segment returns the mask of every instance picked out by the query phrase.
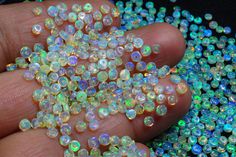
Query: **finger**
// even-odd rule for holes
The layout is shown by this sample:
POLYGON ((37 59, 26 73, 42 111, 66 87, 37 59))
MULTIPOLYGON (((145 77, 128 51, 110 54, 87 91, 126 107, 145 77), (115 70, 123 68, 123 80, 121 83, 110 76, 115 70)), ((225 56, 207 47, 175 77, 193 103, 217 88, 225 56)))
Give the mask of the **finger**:
MULTIPOLYGON (((40 88, 36 82, 27 82, 22 78, 23 72, 21 71, 18 71, 10 73, 4 73, 0 75, 0 82, 5 82, 4 84, 0 84, 1 93, 0 96, 1 101, 0 104, 0 112, 4 114, 0 114, 1 129, 4 130, 0 136, 4 136, 17 130, 20 119, 25 117, 32 118, 34 114, 37 109, 36 105, 31 105, 33 104, 32 99, 32 94, 35 89, 40 88), (9 118, 7 115, 8 113, 13 115, 9 118), (17 108, 17 106, 21 106, 21 108, 17 108)), ((148 60, 151 61, 155 61, 160 67, 162 62, 163 64, 167 63, 169 65, 173 65, 180 59, 183 54, 184 47, 184 43, 179 31, 172 27, 167 24, 155 24, 155 25, 147 27, 144 29, 135 30, 134 32, 137 36, 142 35, 142 32, 145 32, 145 36, 143 36, 145 44, 151 45, 154 43, 159 43, 161 47, 159 57, 155 58, 155 60, 148 60), (167 62, 171 55, 177 56, 177 60, 172 59, 172 62, 167 62), (165 33, 161 32, 171 32, 166 38, 165 33), (167 39, 158 39, 160 38, 165 38, 167 39), (168 58, 164 59, 167 55, 168 58), (146 30, 152 30, 149 32, 146 30), (163 59, 158 59, 162 57, 163 59)), ((124 60, 126 63, 129 59, 124 60)))
MULTIPOLYGON (((17 130, 18 128, 19 121, 24 118, 28 118, 31 119, 36 114, 37 106, 33 104, 32 98, 32 92, 39 87, 38 83, 32 82, 30 84, 22 79, 22 71, 18 71, 11 73, 5 73, 4 77, 0 77, 0 81, 1 80, 5 81, 3 88, 7 87, 11 92, 15 92, 13 98, 8 96, 7 92, 3 90, 0 94, 1 96, 1 100, 5 100, 0 104, 1 108, 0 121, 1 122, 0 129, 2 130, 1 137, 11 133, 17 130), (13 78, 19 78, 17 83, 13 82, 6 81, 7 79, 12 80, 16 80, 13 78)), ((191 99, 190 90, 184 95, 179 97, 178 103, 174 106, 170 107, 167 115, 163 117, 157 119, 157 125, 150 129, 143 126, 143 122, 144 116, 139 116, 139 118, 133 121, 129 121, 124 115, 117 115, 108 119, 103 122, 101 127, 103 132, 110 131, 116 134, 121 135, 128 134, 133 137, 135 136, 137 141, 141 141, 151 139, 159 133, 166 129, 174 123, 184 115, 187 111, 189 107, 191 99), (147 134, 143 134, 143 132, 147 132, 147 134)), ((172 85, 175 89, 175 85, 170 82, 169 78, 166 78, 159 81, 161 85, 172 85)), ((87 134, 87 138, 91 136, 90 134, 87 134)))
MULTIPOLYGON (((182 34, 181 33, 178 29, 171 25, 166 23, 157 23, 155 24, 150 25, 134 30, 130 31, 125 34, 129 34, 132 33, 134 34, 138 37, 142 38, 144 42, 144 44, 150 45, 152 47, 156 45, 159 45, 159 53, 157 54, 153 53, 149 56, 148 57, 144 57, 143 60, 148 63, 149 62, 155 62, 158 68, 164 65, 168 65, 171 67, 176 65, 182 58, 184 54, 185 50, 185 41, 182 34)), ((123 58, 127 58, 124 60, 130 60, 130 55, 127 55, 123 58)))
MULTIPOLYGON (((45 130, 32 130, 34 131, 30 131, 26 134, 21 132, 22 133, 17 133, 7 137, 3 139, 0 143, 0 156, 7 157, 23 157, 27 156, 40 157, 62 157, 63 155, 63 148, 59 145, 57 141, 59 139, 49 139, 45 134, 45 130), (29 139, 31 140, 27 142, 23 142, 26 140, 25 139, 29 139), (9 151, 9 147, 11 150, 15 150, 13 151, 9 151)), ((140 143, 136 143, 138 148, 147 152, 148 157, 150 153, 148 148, 144 145, 140 143)))
MULTIPOLYGON (((82 148, 87 148, 87 140, 93 136, 98 137, 102 133, 108 133, 109 135, 113 135, 122 136, 127 135, 131 137, 137 141, 141 141, 143 142, 149 140, 160 133, 160 132, 169 127, 171 123, 176 122, 182 115, 182 114, 188 110, 188 105, 185 103, 190 103, 191 99, 190 98, 190 92, 186 93, 188 94, 181 96, 179 102, 174 106, 167 106, 170 108, 166 116, 160 117, 155 117, 156 123, 152 128, 148 128, 143 125, 143 115, 132 121, 127 120, 127 118, 123 114, 119 114, 110 117, 101 121, 100 129, 95 132, 86 131, 82 134, 78 135, 74 133, 73 136, 74 139, 79 139, 82 148)), ((0 141, 0 155, 5 156, 12 157, 16 156, 20 157, 32 155, 38 157, 45 156, 45 152, 49 156, 62 156, 63 152, 63 148, 58 144, 58 139, 53 140, 46 137, 46 130, 40 129, 35 130, 31 130, 24 132, 16 133, 5 138, 0 141), (30 139, 30 142, 25 142, 25 139, 30 139), (15 151, 10 151, 9 149, 13 150, 15 151)), ((161 84, 169 83, 168 80, 161 80, 161 84)))
MULTIPOLYGON (((52 5, 57 5, 59 1, 45 1, 41 3, 34 2, 14 4, 10 5, 0 6, 0 24, 1 22, 0 29, 0 72, 4 71, 6 64, 13 62, 16 57, 19 56, 19 52, 22 46, 27 46, 32 47, 36 43, 41 43, 45 44, 47 36, 49 35, 49 31, 44 30, 39 36, 34 36, 32 33, 32 26, 36 24, 41 24, 39 25, 44 26, 44 20, 49 17, 46 12, 48 7, 52 5), (32 9, 39 6, 42 7, 43 11, 42 15, 35 17, 33 13, 32 14, 32 9)), ((91 3, 96 11, 102 4, 108 4, 112 8, 116 7, 113 4, 106 0, 86 0, 82 1, 77 1, 78 4, 83 5, 86 3, 91 3)), ((70 9, 72 5, 76 2, 72 0, 63 0, 68 6, 70 9)), ((113 26, 119 26, 120 22, 118 17, 113 19, 113 26)), ((104 30, 108 31, 108 27, 104 27, 104 30)))

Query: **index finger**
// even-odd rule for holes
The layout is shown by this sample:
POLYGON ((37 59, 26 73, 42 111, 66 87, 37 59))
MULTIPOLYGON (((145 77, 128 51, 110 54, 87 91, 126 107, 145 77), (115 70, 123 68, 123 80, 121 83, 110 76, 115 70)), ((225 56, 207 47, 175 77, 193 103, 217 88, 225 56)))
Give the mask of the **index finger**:
MULTIPOLYGON (((4 71, 7 64, 13 62, 15 58, 19 56, 20 47, 25 46, 33 47, 34 43, 39 43, 46 44, 46 39, 49 35, 50 31, 43 30, 41 34, 36 36, 32 34, 32 25, 38 24, 43 27, 44 25, 45 19, 50 17, 46 14, 47 7, 54 5, 58 5, 58 1, 49 1, 45 1, 41 3, 35 2, 15 4, 3 6, 0 6, 0 24, 1 22, 0 29, 0 72, 4 71), (39 8, 43 9, 41 16, 36 16, 32 12, 32 8, 39 8)), ((113 4, 106 0, 87 0, 85 1, 77 1, 77 4, 84 6, 84 4, 89 3, 94 7, 93 12, 100 10, 100 6, 105 4, 109 6, 110 10, 108 14, 101 13, 104 15, 111 15, 113 18, 113 24, 105 26, 101 29, 106 31, 112 26, 120 26, 120 20, 118 12, 115 16, 111 13, 113 8, 116 8, 113 4)), ((68 8, 71 8, 75 2, 72 0, 64 0, 60 2, 65 2, 68 8)))

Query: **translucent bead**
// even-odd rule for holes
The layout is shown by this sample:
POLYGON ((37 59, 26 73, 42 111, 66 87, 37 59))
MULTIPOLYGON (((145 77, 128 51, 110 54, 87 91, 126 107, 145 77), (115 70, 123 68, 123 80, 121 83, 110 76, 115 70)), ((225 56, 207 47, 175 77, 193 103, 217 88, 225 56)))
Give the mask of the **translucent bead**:
POLYGON ((133 143, 132 139, 128 136, 123 136, 122 138, 121 136, 120 142, 122 146, 127 147, 129 146, 133 143))
POLYGON ((98 10, 94 12, 93 15, 94 20, 100 21, 102 18, 102 13, 98 10))
POLYGON ((21 56, 25 58, 31 57, 29 56, 32 54, 32 50, 28 47, 22 47, 20 51, 21 56))
POLYGON ((159 104, 163 104, 166 100, 166 96, 163 94, 159 94, 156 98, 156 102, 159 104))
POLYGON ((71 137, 67 135, 62 135, 59 140, 60 144, 60 145, 64 146, 68 146, 69 145, 71 141, 71 137))
POLYGON ((68 65, 72 66, 76 66, 78 63, 78 58, 75 56, 70 56, 68 59, 68 65))
POLYGON ((112 8, 111 11, 112 16, 115 17, 115 18, 120 16, 120 14, 119 10, 115 7, 116 8, 112 8))
POLYGON ((19 124, 19 126, 20 130, 25 131, 26 131, 30 129, 31 129, 32 126, 30 121, 27 119, 22 119, 19 124))
POLYGON ((116 80, 118 76, 118 71, 115 69, 110 69, 108 75, 109 75, 109 79, 112 80, 116 80))
POLYGON ((108 78, 108 73, 104 71, 100 71, 97 75, 98 81, 103 82, 105 82, 108 78))
POLYGON ((78 133, 82 133, 83 132, 87 129, 87 125, 86 122, 83 121, 78 119, 75 125, 75 128, 78 133))
POLYGON ((112 145, 110 146, 118 146, 120 142, 120 138, 117 136, 111 136, 110 138, 110 142, 108 142, 112 145))
POLYGON ((66 123, 60 126, 60 131, 62 135, 66 135, 64 134, 69 135, 72 133, 72 129, 70 125, 66 123))
POLYGON ((86 3, 83 7, 84 12, 89 13, 91 13, 93 9, 93 7, 90 3, 86 3))
POLYGON ((164 116, 167 112, 167 107, 164 105, 158 105, 156 108, 156 114, 159 116, 164 116))
POLYGON ((160 94, 164 93, 164 87, 161 85, 156 85, 154 88, 154 90, 156 94, 160 94))
POLYGON ((36 7, 32 9, 33 14, 36 16, 38 16, 42 14, 42 9, 43 11, 42 7, 36 7))
POLYGON ((103 22, 104 26, 108 26, 112 25, 113 21, 113 18, 109 15, 107 15, 103 17, 103 22))
POLYGON ((42 29, 41 25, 37 24, 36 24, 32 26, 32 32, 34 35, 38 35, 41 34, 42 30, 42 29))
POLYGON ((109 109, 107 108, 99 108, 98 110, 98 114, 101 119, 105 118, 109 116, 109 109))
POLYGON ((72 150, 66 149, 64 152, 64 157, 74 157, 75 156, 74 152, 70 151, 72 150))
POLYGON ((171 85, 166 85, 165 88, 164 93, 167 94, 174 94, 175 91, 173 86, 171 85))
POLYGON ((152 127, 154 124, 154 120, 152 116, 148 116, 144 118, 144 125, 148 127, 152 127))
POLYGON ((106 146, 110 144, 110 136, 109 135, 104 133, 105 134, 101 134, 98 139, 99 143, 103 146, 106 146))
POLYGON ((57 7, 55 6, 50 6, 47 10, 48 15, 52 17, 56 17, 58 15, 59 11, 57 7))
POLYGON ((24 72, 24 78, 27 80, 32 80, 36 77, 35 76, 34 72, 27 70, 24 72))
POLYGON ((74 23, 77 19, 78 17, 76 13, 72 12, 71 11, 68 15, 68 21, 72 23, 74 23))
POLYGON ((167 97, 168 104, 172 106, 176 105, 178 101, 178 100, 177 96, 173 95, 171 95, 167 97))
POLYGON ((102 4, 100 7, 100 11, 104 14, 108 14, 110 11, 110 6, 106 4, 102 4))
POLYGON ((152 51, 150 46, 148 45, 143 45, 140 51, 143 56, 145 57, 150 56, 150 55, 152 51))
POLYGON ((56 138, 58 135, 59 134, 57 129, 55 128, 48 128, 47 132, 47 136, 51 138, 56 138))
POLYGON ((107 60, 105 59, 100 59, 98 62, 98 68, 102 70, 105 70, 107 68, 108 64, 107 60))
POLYGON ((97 131, 95 130, 99 129, 99 121, 95 119, 89 122, 89 129, 92 131, 97 131))
POLYGON ((87 149, 80 149, 78 152, 78 157, 89 157, 89 153, 87 149))
POLYGON ((79 142, 76 140, 72 140, 69 145, 69 150, 73 152, 75 152, 79 151, 80 147, 80 142, 79 142))
POLYGON ((136 48, 141 48, 142 47, 144 43, 143 39, 139 38, 134 38, 134 42, 133 40, 134 46, 136 48))
POLYGON ((79 91, 76 96, 76 99, 80 102, 84 102, 87 98, 87 96, 86 92, 82 91, 79 91))
POLYGON ((53 19, 49 18, 45 19, 45 20, 44 24, 46 28, 50 30, 54 28, 55 28, 55 23, 53 19))
POLYGON ((79 19, 75 22, 75 27, 80 30, 84 28, 85 25, 83 21, 79 19))
POLYGON ((132 52, 131 56, 131 60, 134 62, 140 62, 142 58, 142 56, 139 51, 135 51, 133 52, 132 52))
POLYGON ((130 78, 130 72, 126 69, 122 69, 124 70, 121 70, 120 74, 120 78, 123 80, 129 80, 130 78))
POLYGON ((97 138, 96 137, 92 137, 88 139, 88 146, 91 148, 98 148, 99 146, 99 142, 97 138))
POLYGON ((52 72, 58 72, 59 71, 61 66, 60 67, 60 63, 56 62, 51 62, 50 69, 52 72))
POLYGON ((181 95, 186 93, 188 89, 188 88, 185 83, 179 82, 181 83, 177 84, 176 88, 176 92, 181 95))
POLYGON ((155 105, 152 101, 148 101, 144 103, 144 109, 145 111, 150 112, 154 111, 155 107, 155 105))
POLYGON ((126 111, 126 117, 130 120, 132 120, 136 118, 136 111, 134 109, 130 109, 126 111))
POLYGON ((103 27, 103 26, 102 22, 98 21, 94 23, 94 29, 98 31, 102 31, 103 27))
POLYGON ((176 75, 171 75, 170 77, 170 81, 176 84, 180 83, 181 81, 181 80, 180 76, 176 75))

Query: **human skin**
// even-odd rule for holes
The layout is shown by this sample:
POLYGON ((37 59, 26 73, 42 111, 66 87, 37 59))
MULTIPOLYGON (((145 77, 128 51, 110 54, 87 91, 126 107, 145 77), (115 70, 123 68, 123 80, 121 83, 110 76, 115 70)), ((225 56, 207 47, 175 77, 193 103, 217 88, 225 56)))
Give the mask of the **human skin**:
MULTIPOLYGON (((47 16, 45 12, 40 16, 34 17, 31 12, 33 7, 40 6, 45 10, 51 5, 59 3, 59 1, 48 1, 41 3, 32 2, 30 3, 24 3, 0 6, 0 94, 0 157, 58 157, 63 156, 63 152, 64 148, 60 146, 57 139, 51 139, 46 136, 44 129, 31 130, 26 132, 20 132, 18 128, 19 121, 24 118, 33 118, 37 112, 37 105, 33 105, 32 96, 33 91, 41 86, 35 81, 25 81, 22 76, 23 70, 17 70, 13 72, 4 72, 6 64, 13 62, 16 57, 19 56, 19 51, 22 46, 27 46, 32 47, 34 43, 40 42, 46 45, 45 42, 49 32, 45 31, 39 36, 34 36, 31 32, 31 28, 33 24, 42 23, 47 16)), ((93 136, 97 136, 104 133, 121 136, 127 135, 136 141, 140 148, 148 149, 143 143, 155 137, 175 123, 188 111, 191 101, 191 93, 189 89, 186 94, 180 96, 177 104, 169 109, 166 115, 158 119, 154 127, 148 128, 143 125, 143 119, 145 115, 139 116, 133 121, 128 120, 123 114, 118 114, 103 120, 99 130, 95 132, 87 131, 80 136, 80 140, 82 147, 86 147, 86 142, 89 137, 93 136)), ((147 62, 155 62, 158 67, 165 65, 174 66, 182 59, 185 49, 185 41, 180 31, 174 27, 168 24, 163 23, 161 24, 155 24, 127 32, 135 34, 143 39, 145 44, 152 45, 158 43, 160 46, 160 54, 151 56, 144 59, 147 62)), ((96 9, 102 4, 106 3, 113 7, 112 4, 105 0, 80 0, 79 4, 91 3, 96 9)), ((170 85, 175 86, 168 78, 160 79, 160 84, 165 85, 170 85)), ((66 3, 70 8, 74 1, 70 0, 65 0, 61 2, 66 3)), ((117 17, 112 25, 116 26, 120 26, 120 21, 117 17)), ((124 63, 130 60, 129 56, 124 56, 124 63)), ((73 123, 77 117, 73 117, 70 123, 73 123)), ((105 32, 110 28, 104 28, 105 32)), ((84 116, 80 113, 79 117, 84 116)))

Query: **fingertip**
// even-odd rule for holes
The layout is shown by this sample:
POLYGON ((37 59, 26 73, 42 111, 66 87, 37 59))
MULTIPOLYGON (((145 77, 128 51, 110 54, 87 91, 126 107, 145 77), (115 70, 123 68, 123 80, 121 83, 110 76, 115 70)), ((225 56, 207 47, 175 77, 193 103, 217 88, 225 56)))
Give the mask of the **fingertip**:
POLYGON ((133 33, 140 37, 144 40, 144 44, 148 45, 153 46, 158 44, 160 46, 158 54, 154 54, 154 53, 148 57, 144 58, 146 62, 155 62, 158 67, 160 67, 164 65, 168 65, 172 67, 176 65, 182 58, 184 54, 185 50, 185 42, 184 38, 182 34, 178 29, 171 25, 166 23, 157 23, 147 26, 128 32, 129 33, 133 33))
POLYGON ((158 31, 158 27, 156 30, 158 35, 159 41, 161 43, 161 47, 163 54, 164 57, 165 55, 167 59, 171 59, 168 61, 166 61, 166 65, 174 66, 183 58, 186 46, 185 44, 185 40, 181 32, 175 27, 169 24, 165 23, 161 23, 158 31))

